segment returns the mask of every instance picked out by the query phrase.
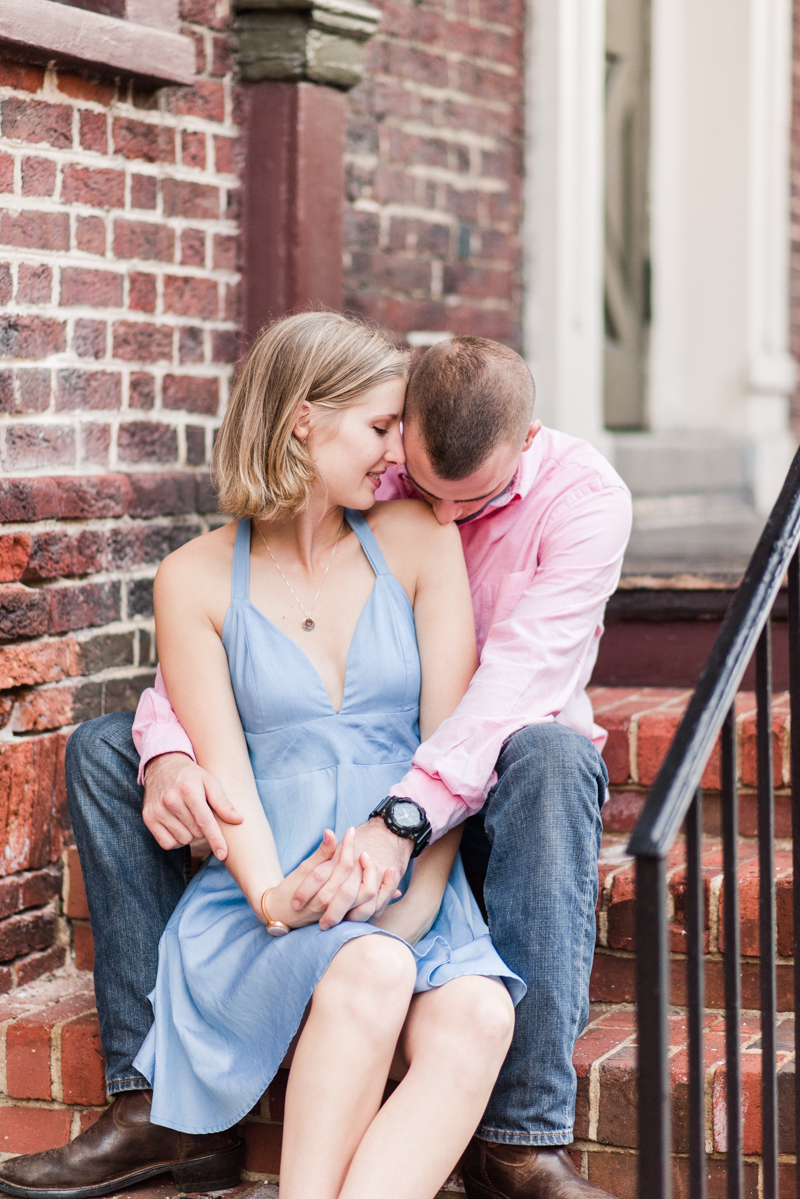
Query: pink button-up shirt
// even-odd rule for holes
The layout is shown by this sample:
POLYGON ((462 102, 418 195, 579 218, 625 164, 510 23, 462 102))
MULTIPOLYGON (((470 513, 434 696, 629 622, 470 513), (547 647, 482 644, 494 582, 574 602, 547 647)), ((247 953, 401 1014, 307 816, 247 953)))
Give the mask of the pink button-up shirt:
MULTIPOLYGON (((588 737, 602 750, 607 735, 595 723, 586 689, 597 656, 605 604, 617 586, 631 525, 631 504, 628 489, 607 461, 590 444, 543 427, 526 453, 510 489, 460 529, 473 600, 480 665, 460 706, 417 751, 410 770, 391 792, 413 798, 425 808, 437 836, 480 809, 495 778, 495 765, 505 739, 526 725, 557 721, 588 737)), ((142 694, 132 732, 141 758, 140 782, 146 762, 161 753, 179 751, 194 757, 192 746, 170 705, 159 671, 155 686, 142 694)), ((419 497, 402 468, 384 474, 380 499, 419 497)))

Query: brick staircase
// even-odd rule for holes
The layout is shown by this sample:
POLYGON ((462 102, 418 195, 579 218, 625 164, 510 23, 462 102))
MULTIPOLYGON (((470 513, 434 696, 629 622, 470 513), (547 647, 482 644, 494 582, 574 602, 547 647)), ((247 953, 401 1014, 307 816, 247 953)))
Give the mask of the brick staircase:
MULTIPOLYGON (((591 983, 592 1014, 574 1053, 579 1085, 573 1158, 587 1177, 620 1199, 636 1196, 635 961, 634 868, 625 851, 627 839, 690 695, 685 689, 594 687, 592 693, 596 717, 610 731, 605 756, 611 781, 600 866, 596 954, 591 983)), ((94 1120, 105 1102, 101 1054, 91 978, 92 944, 77 852, 65 851, 62 909, 71 933, 66 965, 37 981, 10 989, 0 1000, 0 1158, 65 1143, 94 1120)), ((741 792, 739 885, 741 910, 743 1004, 747 1011, 742 1028, 744 1104, 745 1196, 757 1199, 760 1180, 760 1077, 755 784, 755 704, 752 694, 741 692, 737 705, 738 756, 741 792)), ((724 1189, 725 1111, 724 1022, 722 1018, 722 878, 719 830, 719 760, 715 752, 707 767, 703 863, 706 915, 706 1084, 709 1199, 722 1199, 724 1189)), ((794 1196, 792 1159, 795 1151, 792 1108, 794 1089, 792 965, 792 879, 789 820, 788 697, 776 695, 773 718, 776 800, 776 871, 778 926, 779 1089, 782 1196, 794 1196)), ((686 1125, 688 1068, 685 999, 684 861, 680 839, 669 861, 671 1000, 676 1007, 671 1024, 676 1196, 687 1195, 686 1125)), ((281 1073, 244 1123, 247 1188, 277 1180, 285 1076, 281 1073)), ((169 1184, 136 1188, 139 1199, 172 1199, 169 1184)), ((462 1189, 455 1176, 446 1191, 462 1189)), ((268 1195, 261 1187, 252 1196, 268 1195)))

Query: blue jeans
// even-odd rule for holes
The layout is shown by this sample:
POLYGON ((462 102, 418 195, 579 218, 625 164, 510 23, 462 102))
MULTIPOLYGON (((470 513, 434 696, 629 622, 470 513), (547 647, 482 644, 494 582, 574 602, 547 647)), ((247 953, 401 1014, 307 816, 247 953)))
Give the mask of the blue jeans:
MULTIPOLYGON (((576 1086, 571 1052, 588 1015, 588 986, 594 945, 600 815, 608 775, 593 743, 563 726, 551 724, 526 727, 508 740, 497 763, 498 778, 481 813, 467 822, 461 851, 468 873, 486 873, 484 892, 493 940, 504 959, 528 984, 528 994, 517 1008, 514 1039, 478 1133, 485 1140, 532 1145, 559 1145, 571 1142, 576 1086)), ((141 821, 142 789, 135 783, 139 760, 131 739, 132 713, 118 713, 85 723, 72 735, 67 748, 67 786, 70 810, 84 875, 96 947, 95 983, 108 1091, 112 1094, 149 1085, 131 1065, 153 1021, 146 995, 155 984, 159 938, 188 880, 189 850, 162 851, 141 821)))

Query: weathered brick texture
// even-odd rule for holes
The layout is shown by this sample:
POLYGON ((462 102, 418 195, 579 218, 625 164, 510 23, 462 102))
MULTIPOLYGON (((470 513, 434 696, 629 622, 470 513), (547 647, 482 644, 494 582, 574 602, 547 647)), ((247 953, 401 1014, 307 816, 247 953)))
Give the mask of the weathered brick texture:
POLYGON ((351 93, 348 129, 345 281, 347 306, 397 332, 440 330, 491 337, 520 348, 520 245, 524 5, 518 0, 499 4, 486 0, 455 4, 445 0, 380 0, 384 19, 369 49, 366 80, 351 93))
MULTIPOLYGON (((9 62, 0 63, 0 719, 0 993, 64 964, 91 965, 91 938, 84 904, 77 900, 74 868, 62 899, 63 858, 71 843, 63 776, 64 743, 74 725, 105 712, 133 708, 156 667, 151 582, 162 557, 216 520, 207 471, 212 439, 226 402, 237 344, 240 226, 231 216, 240 184, 231 64, 225 6, 188 8, 184 28, 199 48, 197 85, 149 91, 9 62)), ((77 1020, 59 1033, 59 1053, 96 1063, 96 1027, 77 1020)), ((41 1065, 42 1086, 24 1093, 28 1098, 51 1098, 49 1057, 36 1058, 39 1032, 14 1049, 21 1077, 41 1065)), ((52 1113, 3 1110, 24 1138, 67 1136, 52 1113)), ((102 1102, 102 1080, 95 1063, 86 1077, 52 1098, 74 1103, 102 1102)))

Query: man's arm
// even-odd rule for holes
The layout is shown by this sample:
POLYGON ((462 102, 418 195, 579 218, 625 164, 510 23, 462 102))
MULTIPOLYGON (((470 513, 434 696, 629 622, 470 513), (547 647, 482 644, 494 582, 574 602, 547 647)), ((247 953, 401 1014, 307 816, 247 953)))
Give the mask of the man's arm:
POLYGON ((536 575, 510 615, 491 626, 478 669, 467 693, 457 709, 417 751, 410 771, 390 792, 412 798, 425 808, 437 837, 481 808, 494 779, 495 765, 504 741, 523 726, 555 720, 574 695, 582 674, 593 665, 606 602, 616 588, 630 531, 631 509, 629 493, 621 487, 583 488, 571 492, 552 513, 541 542, 536 575))
POLYGON ((227 799, 221 786, 214 776, 197 765, 192 743, 174 711, 168 697, 159 665, 154 687, 144 691, 139 702, 132 730, 134 744, 140 755, 139 783, 145 787, 142 816, 145 824, 162 848, 168 850, 189 844, 193 840, 205 838, 216 857, 223 861, 228 855, 227 844, 214 817, 214 813, 227 824, 239 824, 243 818, 227 799))

